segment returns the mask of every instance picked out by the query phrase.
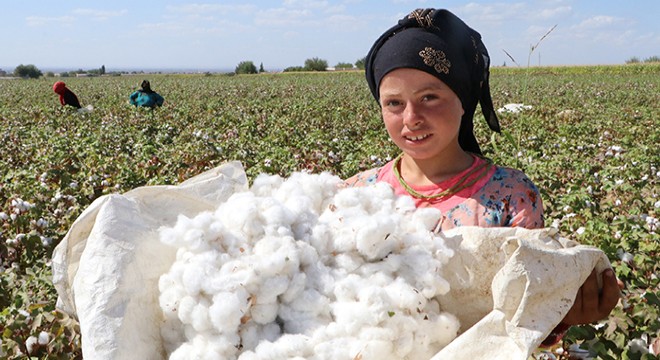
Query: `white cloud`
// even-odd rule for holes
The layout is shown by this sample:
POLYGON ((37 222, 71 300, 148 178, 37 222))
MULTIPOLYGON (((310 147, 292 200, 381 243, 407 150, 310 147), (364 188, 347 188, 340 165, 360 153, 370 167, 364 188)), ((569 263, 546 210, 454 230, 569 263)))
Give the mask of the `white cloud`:
POLYGON ((28 26, 43 26, 55 23, 56 24, 64 25, 68 25, 72 24, 75 20, 75 18, 71 16, 50 17, 38 16, 29 16, 25 18, 28 26))
POLYGON ((325 8, 329 6, 328 1, 303 0, 286 0, 282 3, 287 7, 298 8, 306 8, 321 9, 325 8))
POLYGON ((499 3, 487 4, 469 3, 462 7, 459 7, 455 14, 460 17, 469 25, 475 26, 478 24, 488 23, 489 24, 500 24, 506 20, 509 21, 516 19, 528 19, 528 9, 524 3, 513 3, 509 4, 499 3))
POLYGON ((573 11, 571 6, 562 6, 560 7, 555 7, 542 9, 536 12, 536 17, 542 19, 552 19, 569 14, 573 11))
POLYGON ((127 10, 109 11, 104 10, 86 9, 74 9, 72 12, 73 14, 88 17, 94 18, 96 20, 106 20, 110 18, 117 17, 121 16, 127 13, 127 10))
POLYGON ((209 13, 232 14, 238 13, 243 14, 252 12, 256 10, 256 6, 248 4, 242 5, 233 5, 211 4, 196 4, 170 5, 165 8, 169 12, 179 14, 183 13, 186 14, 193 14, 208 15, 209 13))
POLYGON ((586 30, 593 29, 597 29, 608 28, 614 25, 626 24, 624 18, 619 18, 611 16, 598 15, 589 18, 583 21, 574 28, 579 29, 586 30))
POLYGON ((302 27, 315 24, 318 19, 314 19, 311 15, 313 14, 308 10, 302 9, 294 9, 276 8, 274 9, 269 9, 258 11, 255 15, 254 20, 255 24, 260 25, 284 27, 302 27))

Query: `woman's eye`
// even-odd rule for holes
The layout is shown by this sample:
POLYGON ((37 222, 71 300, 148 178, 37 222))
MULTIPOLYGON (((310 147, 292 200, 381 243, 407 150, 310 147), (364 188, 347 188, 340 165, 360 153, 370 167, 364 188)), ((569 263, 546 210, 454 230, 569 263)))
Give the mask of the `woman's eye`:
POLYGON ((395 107, 400 105, 400 102, 396 100, 390 100, 386 101, 386 106, 391 107, 395 107))
POLYGON ((433 100, 437 98, 437 96, 430 94, 428 95, 424 95, 422 99, 422 101, 428 101, 433 100))

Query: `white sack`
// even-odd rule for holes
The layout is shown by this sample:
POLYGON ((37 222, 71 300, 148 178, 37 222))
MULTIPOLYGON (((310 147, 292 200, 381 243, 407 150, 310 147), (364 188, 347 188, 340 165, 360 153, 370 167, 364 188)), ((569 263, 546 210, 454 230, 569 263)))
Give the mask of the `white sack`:
POLYGON ((463 227, 446 231, 446 245, 456 252, 443 269, 445 278, 450 284, 451 290, 445 295, 438 298, 443 309, 456 315, 461 322, 462 334, 432 358, 432 360, 451 359, 503 359, 527 359, 568 312, 573 304, 577 290, 595 267, 598 273, 610 267, 608 259, 601 250, 559 237, 556 229, 493 228, 463 227))
MULTIPOLYGON (((200 212, 214 210, 234 193, 247 190, 246 177, 239 163, 229 163, 187 181, 178 186, 155 186, 138 188, 122 195, 110 195, 97 199, 74 223, 66 236, 53 253, 54 282, 58 293, 58 307, 80 319, 84 357, 94 359, 163 359, 165 354, 159 332, 163 314, 159 307, 157 281, 174 261, 175 251, 159 243, 157 231, 161 226, 174 226, 178 214, 193 217, 200 212)), ((552 229, 530 230, 511 228, 487 228, 463 227, 444 233, 446 245, 456 253, 442 269, 444 278, 450 282, 450 292, 437 298, 444 310, 458 316, 465 331, 432 359, 526 359, 568 311, 578 289, 595 266, 600 271, 609 266, 606 256, 597 249, 576 244, 561 238, 552 229)))

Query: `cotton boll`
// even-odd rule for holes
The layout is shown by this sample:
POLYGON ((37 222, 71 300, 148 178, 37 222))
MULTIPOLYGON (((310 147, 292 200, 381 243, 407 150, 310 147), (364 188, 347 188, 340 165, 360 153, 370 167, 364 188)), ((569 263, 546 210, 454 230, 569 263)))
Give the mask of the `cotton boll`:
POLYGON ((417 208, 414 201, 412 197, 406 196, 399 196, 401 197, 396 197, 394 203, 394 207, 398 212, 403 213, 417 212, 421 210, 423 212, 422 216, 426 219, 427 215, 429 217, 435 216, 433 214, 438 213, 438 219, 441 214, 439 210, 431 207, 425 208, 417 208))
POLYGON ((185 324, 190 324, 192 321, 192 312, 196 304, 196 301, 194 297, 187 295, 182 298, 179 302, 178 311, 177 310, 178 317, 181 322, 185 324))
POLYGON ((215 213, 215 217, 222 219, 223 224, 228 228, 234 231, 239 231, 250 237, 259 236, 263 234, 263 227, 259 218, 257 200, 254 194, 249 192, 243 192, 232 195, 227 202, 218 208, 215 213))
POLYGON ((253 322, 248 322, 242 326, 239 330, 239 334, 244 351, 248 351, 255 348, 261 339, 261 325, 257 324, 253 322))
POLYGON ((206 336, 207 340, 206 349, 205 353, 203 355, 205 359, 211 360, 233 358, 237 355, 240 344, 240 338, 237 336, 228 338, 226 337, 220 337, 206 336))
POLYGON ((213 303, 209 309, 209 315, 211 319, 211 322, 217 331, 227 334, 237 332, 237 328, 241 323, 241 319, 247 311, 247 303, 248 299, 240 299, 235 293, 227 292, 219 292, 213 298, 213 303))
POLYGON ((436 313, 437 315, 432 314, 428 315, 429 319, 428 321, 423 321, 418 324, 417 336, 428 337, 428 343, 433 344, 439 349, 445 346, 455 339, 458 334, 460 324, 457 318, 453 315, 449 313, 444 312, 442 313, 436 313))
POLYGON ((279 305, 275 302, 271 302, 273 303, 257 304, 253 305, 250 309, 251 320, 259 324, 266 324, 275 321, 279 309, 279 305))
POLYGON ((332 253, 331 247, 333 234, 333 229, 325 224, 315 224, 311 229, 309 244, 321 255, 319 256, 327 255, 332 253))
POLYGON ((333 201, 334 207, 339 208, 345 208, 356 207, 360 206, 361 202, 359 198, 359 194, 363 191, 363 188, 352 187, 350 188, 346 188, 340 189, 334 197, 333 201))
POLYGON ((317 216, 313 214, 307 213, 299 213, 296 218, 290 229, 294 238, 307 242, 309 242, 312 236, 314 227, 317 222, 317 216))
MULTIPOLYGON (((432 231, 438 224, 442 216, 441 210, 431 207, 425 208, 420 208, 413 212, 412 217, 412 221, 408 224, 416 224, 416 231, 432 231)), ((402 200, 405 197, 401 197, 402 200)))
POLYGON ((186 248, 192 251, 204 251, 208 249, 208 244, 204 238, 204 232, 200 229, 193 228, 187 231, 183 234, 183 240, 185 244, 186 248))
POLYGON ((197 262, 193 263, 190 263, 184 270, 182 274, 182 283, 185 290, 187 294, 193 296, 197 296, 200 291, 202 286, 202 282, 205 281, 204 275, 210 272, 205 271, 205 263, 201 262, 197 262))
POLYGON ((282 273, 287 274, 297 271, 299 264, 296 247, 293 238, 287 237, 276 237, 268 236, 259 240, 254 247, 254 254, 255 258, 260 260, 255 267, 256 271, 263 277, 272 277, 282 273))
POLYGON ((273 198, 269 197, 265 198, 262 198, 258 205, 259 212, 264 221, 265 226, 271 226, 277 228, 281 227, 288 228, 295 218, 292 212, 280 202, 273 198))
POLYGON ((192 354, 195 349, 194 345, 191 343, 183 343, 183 344, 170 353, 169 360, 186 360, 193 359, 192 354))
POLYGON ((303 271, 298 273, 294 273, 291 278, 288 282, 288 286, 285 291, 281 293, 280 298, 283 303, 288 303, 294 300, 301 295, 305 288, 307 281, 307 276, 303 271))
POLYGON ((289 303, 291 307, 296 309, 298 311, 316 313, 320 313, 328 307, 328 299, 324 296, 317 290, 313 288, 308 288, 298 297, 289 303))
POLYGON ((250 190, 252 192, 258 196, 270 196, 277 188, 281 187, 282 183, 285 182, 283 178, 277 175, 259 174, 254 180, 250 190))
POLYGON ((396 305, 397 308, 413 311, 424 308, 426 304, 426 298, 415 289, 405 282, 400 277, 392 283, 383 288, 387 295, 387 298, 390 299, 392 304, 396 305))
POLYGON ((362 279, 359 275, 350 273, 336 282, 333 291, 336 301, 353 301, 357 300, 358 294, 360 290, 362 282, 362 279))
POLYGON ((346 228, 339 231, 335 232, 334 236, 330 239, 331 241, 329 249, 330 253, 334 255, 338 253, 349 253, 354 250, 355 250, 356 246, 355 237, 356 239, 356 229, 352 228, 346 228))
POLYGON ((337 337, 329 341, 321 342, 314 344, 313 349, 314 357, 310 359, 317 360, 349 359, 359 359, 358 354, 349 352, 352 338, 341 338, 337 337))
POLYGON ((278 275, 269 278, 262 282, 256 290, 257 303, 262 303, 262 304, 274 302, 276 301, 278 296, 283 293, 287 290, 290 282, 290 278, 285 275, 278 275))
POLYGON ((350 350, 351 354, 355 353, 358 358, 365 360, 375 360, 392 359, 393 345, 391 341, 381 340, 372 340, 366 341, 362 341, 356 342, 350 350))
POLYGON ((163 288, 160 293, 159 298, 159 304, 163 312, 164 318, 178 318, 177 314, 180 300, 186 295, 185 289, 177 284, 167 285, 169 286, 163 288))
POLYGON ((218 271, 209 275, 203 287, 206 292, 210 294, 214 294, 225 291, 231 292, 235 292, 244 287, 252 289, 253 285, 257 285, 260 283, 259 278, 255 272, 254 268, 247 262, 242 259, 236 259, 224 263, 218 271))
POLYGON ((297 254, 299 261, 300 266, 311 266, 315 265, 319 263, 319 255, 318 251, 305 240, 297 240, 295 244, 297 249, 297 254))
POLYGON ((212 340, 204 336, 199 335, 195 337, 189 342, 184 344, 176 350, 170 355, 170 360, 184 360, 197 359, 201 360, 224 359, 235 355, 236 350, 233 344, 229 344, 221 338, 212 340))
POLYGON ((304 355, 311 355, 310 350, 308 337, 300 334, 284 334, 275 342, 262 341, 254 350, 260 359, 288 359, 293 357, 297 354, 304 355))
POLYGON ((359 339, 368 341, 371 340, 383 340, 392 341, 399 335, 392 328, 380 327, 366 327, 361 330, 358 335, 359 339))
POLYGON ((212 328, 212 325, 209 316, 209 306, 208 301, 202 301, 194 306, 191 313, 191 324, 196 332, 204 332, 212 328))
POLYGON ((368 304, 360 302, 335 302, 330 305, 334 316, 335 322, 342 324, 346 332, 354 334, 361 328, 366 325, 369 326, 375 326, 380 321, 371 315, 374 315, 368 304))
POLYGON ((379 182, 371 186, 366 187, 367 191, 361 193, 362 197, 361 198, 363 203, 370 213, 374 213, 385 208, 390 209, 394 208, 394 204, 397 198, 395 197, 393 189, 389 184, 383 182, 379 182))
POLYGON ((357 230, 355 237, 356 246, 359 252, 369 260, 381 259, 394 249, 396 245, 394 238, 390 236, 395 230, 395 225, 389 218, 374 218, 366 219, 357 230))

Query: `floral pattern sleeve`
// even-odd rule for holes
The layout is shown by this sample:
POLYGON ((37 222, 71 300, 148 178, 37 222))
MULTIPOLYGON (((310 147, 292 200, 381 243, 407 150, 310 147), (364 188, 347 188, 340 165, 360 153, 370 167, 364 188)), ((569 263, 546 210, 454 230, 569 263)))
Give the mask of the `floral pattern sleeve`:
POLYGON ((367 170, 359 173, 344 181, 347 187, 361 187, 374 184, 377 182, 378 174, 381 168, 372 168, 374 169, 367 170))

